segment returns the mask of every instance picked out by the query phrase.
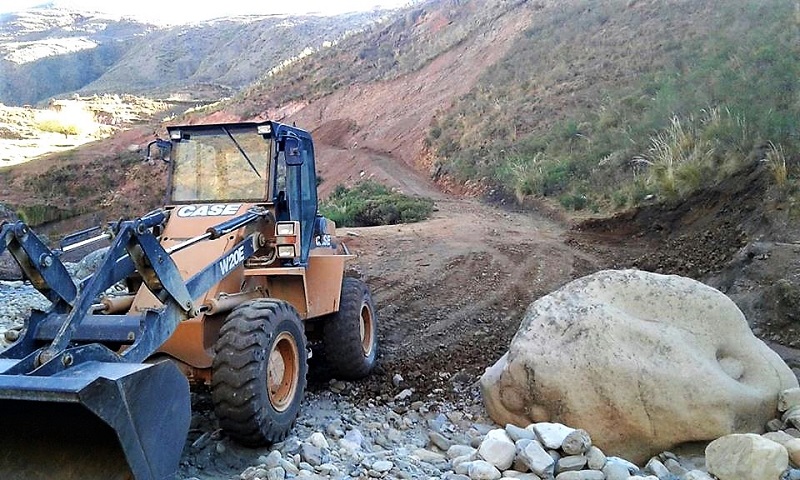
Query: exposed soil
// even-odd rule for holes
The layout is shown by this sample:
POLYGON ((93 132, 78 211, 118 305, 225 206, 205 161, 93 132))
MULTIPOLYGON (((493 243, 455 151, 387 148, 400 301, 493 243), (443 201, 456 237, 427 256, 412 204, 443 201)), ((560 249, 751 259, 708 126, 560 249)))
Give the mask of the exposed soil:
MULTIPOLYGON (((379 371, 369 380, 365 394, 397 393, 390 380, 397 372, 412 384, 419 399, 433 392, 447 397, 452 382, 473 382, 505 352, 529 304, 575 278, 606 268, 633 268, 694 278, 724 291, 740 306, 756 334, 773 346, 792 367, 800 367, 800 358, 797 354, 800 298, 800 231, 792 219, 797 213, 775 189, 767 171, 756 164, 720 185, 673 206, 654 204, 607 219, 572 220, 553 214, 543 203, 520 211, 477 200, 437 195, 437 210, 431 220, 416 224, 339 230, 339 234, 358 257, 355 265, 372 289, 379 315, 382 352, 379 371)), ((427 188, 422 181, 408 181, 412 192, 427 188)))

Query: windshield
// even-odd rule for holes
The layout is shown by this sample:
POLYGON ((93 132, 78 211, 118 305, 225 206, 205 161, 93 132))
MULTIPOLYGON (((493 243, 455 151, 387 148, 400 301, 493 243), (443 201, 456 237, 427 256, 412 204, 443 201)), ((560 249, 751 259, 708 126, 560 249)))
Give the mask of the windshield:
POLYGON ((171 157, 173 168, 171 199, 177 202, 248 200, 264 200, 267 196, 269 153, 270 142, 257 133, 255 127, 216 126, 200 129, 193 129, 183 132, 183 139, 174 144, 171 157))

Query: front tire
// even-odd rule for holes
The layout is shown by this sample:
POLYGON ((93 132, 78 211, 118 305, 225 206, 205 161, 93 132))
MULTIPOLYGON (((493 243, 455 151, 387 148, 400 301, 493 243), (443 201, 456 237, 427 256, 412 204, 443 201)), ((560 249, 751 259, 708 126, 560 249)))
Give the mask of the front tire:
POLYGON ((246 446, 259 446, 278 442, 284 439, 293 426, 299 412, 306 385, 307 362, 306 341, 302 322, 296 310, 287 302, 269 299, 257 299, 238 306, 232 311, 220 331, 220 336, 215 346, 216 355, 212 364, 212 399, 220 426, 231 438, 246 446))
POLYGON ((362 280, 346 276, 343 280, 339 311, 326 319, 323 329, 323 340, 326 360, 332 374, 338 378, 352 380, 363 378, 369 374, 376 364, 378 351, 378 320, 368 287, 362 280))

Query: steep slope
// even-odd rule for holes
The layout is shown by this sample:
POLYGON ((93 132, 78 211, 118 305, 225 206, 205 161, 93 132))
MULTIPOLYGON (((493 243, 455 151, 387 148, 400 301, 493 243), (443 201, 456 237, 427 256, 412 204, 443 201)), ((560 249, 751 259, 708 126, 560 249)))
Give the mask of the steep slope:
POLYGON ((159 27, 124 18, 57 7, 46 6, 0 17, 0 102, 11 105, 35 104, 51 97, 76 92, 83 94, 106 93, 131 93, 165 97, 176 95, 191 99, 218 100, 253 82, 283 62, 325 47, 379 19, 385 12, 375 11, 327 17, 317 16, 244 16, 173 27, 159 27))
POLYGON ((95 80, 121 56, 137 37, 142 36, 153 30, 154 26, 126 19, 95 13, 78 12, 74 10, 42 7, 23 12, 0 15, 0 102, 12 105, 33 104, 54 95, 76 90, 95 80))

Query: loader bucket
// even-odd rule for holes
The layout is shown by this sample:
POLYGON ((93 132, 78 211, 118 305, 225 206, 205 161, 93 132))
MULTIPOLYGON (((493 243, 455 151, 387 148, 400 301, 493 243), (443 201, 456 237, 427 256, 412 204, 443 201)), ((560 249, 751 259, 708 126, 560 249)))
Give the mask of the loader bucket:
MULTIPOLYGON (((0 479, 53 479, 134 480, 174 479, 188 430, 190 418, 190 401, 188 381, 171 361, 152 364, 113 363, 89 361, 52 376, 14 375, 0 375, 0 479)), ((5 371, 14 364, 14 360, 0 360, 0 371, 5 371)))

